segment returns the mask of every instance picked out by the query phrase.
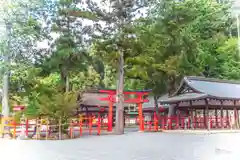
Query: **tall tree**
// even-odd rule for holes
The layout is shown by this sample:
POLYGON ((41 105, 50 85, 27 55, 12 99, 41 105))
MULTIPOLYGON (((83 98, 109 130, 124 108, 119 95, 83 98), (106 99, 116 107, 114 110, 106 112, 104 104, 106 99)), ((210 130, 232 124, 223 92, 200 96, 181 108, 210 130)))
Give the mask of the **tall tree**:
POLYGON ((207 62, 201 58, 205 56, 216 53, 218 46, 217 42, 221 44, 228 37, 224 34, 226 30, 231 24, 229 6, 225 4, 219 4, 209 0, 201 0, 193 1, 189 0, 185 1, 172 1, 164 0, 153 4, 153 6, 149 8, 149 15, 145 20, 141 21, 139 26, 138 24, 139 32, 140 46, 142 46, 142 54, 137 57, 130 58, 127 60, 136 66, 141 67, 141 71, 139 74, 133 66, 132 71, 133 75, 142 77, 146 79, 150 79, 153 86, 163 86, 156 89, 157 93, 165 92, 167 90, 170 94, 174 92, 179 81, 184 75, 201 75, 206 69, 207 62))
POLYGON ((45 69, 43 70, 47 73, 54 72, 59 72, 61 77, 62 83, 62 91, 70 91, 69 78, 69 72, 77 68, 82 70, 84 67, 83 62, 84 64, 85 44, 86 34, 92 30, 88 26, 83 26, 82 21, 83 20, 70 13, 76 10, 81 10, 84 8, 79 8, 79 2, 70 0, 61 0, 56 4, 57 8, 57 14, 52 18, 52 30, 57 36, 51 45, 47 54, 41 57, 41 64, 45 69))
MULTIPOLYGON (((100 38, 98 35, 98 42, 101 42, 96 46, 100 46, 108 49, 111 52, 100 52, 102 57, 112 57, 111 62, 117 64, 118 75, 117 82, 118 80, 117 89, 117 96, 118 100, 117 104, 116 121, 116 132, 119 134, 123 134, 124 130, 123 119, 123 100, 124 78, 124 60, 128 51, 125 45, 127 45, 126 42, 133 36, 132 29, 132 22, 136 15, 136 12, 140 13, 139 10, 145 5, 138 3, 141 1, 135 0, 114 0, 106 1, 106 0, 99 2, 108 7, 108 10, 99 7, 98 3, 89 0, 88 5, 91 11, 96 15, 97 15, 98 19, 104 22, 106 26, 103 28, 96 23, 96 27, 100 32, 100 38)), ((99 51, 99 49, 96 50, 99 51)))

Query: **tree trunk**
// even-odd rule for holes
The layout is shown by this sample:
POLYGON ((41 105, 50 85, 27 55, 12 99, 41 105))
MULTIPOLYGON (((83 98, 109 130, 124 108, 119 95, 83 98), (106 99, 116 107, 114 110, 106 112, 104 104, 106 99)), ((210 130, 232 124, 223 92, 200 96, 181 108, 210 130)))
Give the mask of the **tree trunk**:
POLYGON ((59 67, 61 79, 62 86, 60 87, 62 87, 62 91, 64 92, 68 92, 69 90, 70 85, 69 84, 69 78, 67 69, 61 65, 59 65, 59 67))
POLYGON ((171 95, 175 92, 175 90, 176 78, 174 75, 170 76, 169 75, 168 82, 168 94, 171 95))
POLYGON ((116 104, 116 133, 119 134, 124 134, 124 97, 123 93, 124 95, 123 89, 124 91, 124 63, 123 52, 124 51, 120 50, 119 73, 119 81, 117 91, 118 95, 117 96, 118 100, 116 104))
POLYGON ((155 109, 158 121, 158 126, 160 123, 160 119, 159 118, 160 114, 159 113, 158 100, 159 97, 158 96, 154 96, 154 101, 155 109))
POLYGON ((59 140, 63 139, 62 138, 62 132, 61 134, 62 130, 61 123, 61 117, 59 120, 59 140))
POLYGON ((70 76, 66 75, 66 79, 65 83, 66 89, 65 87, 65 92, 69 92, 70 90, 69 77, 70 76))

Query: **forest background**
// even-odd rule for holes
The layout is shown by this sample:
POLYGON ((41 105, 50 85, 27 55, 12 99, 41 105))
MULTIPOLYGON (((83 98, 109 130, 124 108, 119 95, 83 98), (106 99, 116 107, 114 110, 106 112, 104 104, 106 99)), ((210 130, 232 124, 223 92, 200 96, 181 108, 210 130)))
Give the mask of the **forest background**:
POLYGON ((186 0, 182 1, 162 0, 151 0, 147 1, 139 0, 124 0, 121 5, 117 0, 13 0, 2 9, 3 25, 11 24, 7 40, 2 40, 0 47, 2 55, 1 60, 7 53, 11 63, 1 62, 0 79, 4 74, 6 68, 10 68, 9 87, 9 94, 12 106, 18 104, 27 104, 24 114, 31 117, 42 114, 57 118, 67 117, 75 105, 76 96, 91 88, 105 88, 116 89, 120 50, 124 55, 124 89, 132 90, 152 89, 156 99, 160 96, 167 93, 171 94, 175 91, 181 79, 185 76, 202 76, 223 79, 240 80, 240 67, 238 47, 236 18, 232 13, 232 3, 209 0, 186 0))

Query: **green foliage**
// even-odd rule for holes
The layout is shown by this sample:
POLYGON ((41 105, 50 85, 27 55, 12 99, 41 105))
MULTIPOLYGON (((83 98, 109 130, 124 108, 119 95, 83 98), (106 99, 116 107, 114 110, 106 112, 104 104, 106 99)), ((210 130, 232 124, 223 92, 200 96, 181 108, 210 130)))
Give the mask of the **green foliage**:
POLYGON ((55 120, 64 119, 62 120, 66 119, 65 120, 73 115, 77 107, 76 98, 77 100, 77 93, 75 92, 67 92, 65 93, 56 93, 50 97, 46 95, 44 95, 40 96, 39 101, 39 111, 42 115, 50 117, 55 120))
POLYGON ((79 1, 69 0, 61 0, 56 6, 56 11, 57 9, 56 15, 52 19, 51 29, 54 33, 59 35, 53 42, 50 49, 50 53, 48 57, 43 57, 40 65, 44 67, 44 71, 49 73, 56 72, 60 73, 61 83, 63 91, 70 91, 70 86, 69 82, 70 72, 82 71, 87 68, 86 63, 85 63, 88 56, 85 52, 85 36, 91 32, 91 27, 83 25, 82 21, 84 17, 90 17, 81 5, 78 5, 79 1), (79 17, 79 14, 72 14, 75 13, 80 13, 80 12, 86 16, 79 17))
POLYGON ((221 78, 229 79, 238 80, 240 79, 240 61, 239 53, 236 46, 237 46, 237 39, 235 38, 231 39, 229 39, 221 46, 217 49, 218 53, 219 53, 218 58, 217 56, 219 62, 222 62, 220 67, 221 73, 219 76, 221 78))
MULTIPOLYGON (((116 1, 112 1, 110 10, 106 10, 93 1, 89 0, 85 3, 73 0, 62 0, 58 1, 44 0, 34 3, 30 1, 11 6, 10 19, 13 24, 11 48, 12 58, 12 64, 1 64, 1 69, 9 65, 11 69, 10 84, 10 98, 20 104, 28 104, 24 114, 28 117, 37 117, 43 115, 54 118, 55 120, 64 119, 71 115, 76 106, 76 93, 87 88, 95 87, 116 88, 117 73, 119 65, 119 49, 124 53, 125 89, 153 89, 153 94, 158 96, 162 94, 174 92, 181 78, 186 75, 199 75, 210 77, 233 79, 239 80, 240 76, 239 55, 237 51, 237 43, 235 37, 231 37, 227 34, 232 27, 233 21, 230 15, 229 5, 217 3, 211 0, 187 0, 183 1, 157 0, 152 0, 144 4, 140 4, 135 1, 127 1, 121 5, 116 1), (48 46, 44 48, 37 47, 42 40, 47 41, 48 46), (21 18, 17 18, 13 11, 21 11, 21 18), (141 15, 142 7, 147 10, 146 16, 141 15), (84 23, 86 19, 92 22, 91 26, 84 23), (22 12, 30 9, 32 12, 22 12)), ((6 44, 3 43, 0 47, 6 54, 6 44)))
MULTIPOLYGON (((142 18, 137 21, 136 36, 139 38, 138 53, 140 52, 139 56, 131 57, 127 57, 127 62, 131 64, 133 67, 126 71, 132 76, 138 78, 145 79, 147 86, 154 89, 155 94, 159 94, 168 92, 171 93, 175 90, 181 78, 186 75, 209 75, 213 77, 216 76, 219 71, 210 74, 208 68, 215 69, 215 66, 207 66, 213 64, 208 62, 208 60, 213 59, 217 53, 217 49, 227 38, 225 34, 225 31, 231 24, 229 9, 227 5, 218 4, 208 0, 186 1, 169 1, 165 0, 155 4, 149 11, 149 16, 143 20, 142 18)), ((220 64, 222 62, 216 62, 220 64)))
POLYGON ((80 72, 79 72, 71 74, 70 81, 70 82, 72 85, 72 90, 75 91, 79 90, 80 89, 92 88, 98 86, 99 86, 100 80, 100 75, 94 70, 92 66, 89 66, 87 70, 88 71, 80 72))

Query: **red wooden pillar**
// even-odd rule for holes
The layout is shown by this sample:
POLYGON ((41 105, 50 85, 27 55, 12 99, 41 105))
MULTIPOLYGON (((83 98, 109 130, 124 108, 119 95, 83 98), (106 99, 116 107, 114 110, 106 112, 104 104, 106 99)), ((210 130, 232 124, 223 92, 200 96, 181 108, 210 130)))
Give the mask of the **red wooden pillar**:
POLYGON ((16 136, 16 121, 14 119, 13 124, 13 137, 15 140, 16 136))
POLYGON ((217 107, 216 109, 215 107, 215 128, 219 128, 218 119, 217 107))
POLYGON ((113 119, 112 121, 113 117, 113 102, 111 101, 109 101, 109 105, 108 118, 108 131, 111 132, 112 132, 112 125, 113 119))
POLYGON ((223 118, 224 114, 223 116, 223 107, 221 105, 221 120, 220 118, 221 128, 225 127, 224 126, 223 121, 224 116, 223 118))
POLYGON ((158 131, 158 117, 155 111, 154 114, 154 123, 155 131, 158 131))
POLYGON ((188 129, 192 128, 191 127, 191 119, 192 118, 188 117, 188 129))
POLYGON ((138 107, 139 121, 139 127, 140 131, 144 131, 144 125, 143 116, 142 105, 142 101, 141 103, 142 99, 142 95, 139 95, 138 98, 140 101, 140 103, 138 103, 138 107))
POLYGON ((209 119, 210 123, 210 129, 213 128, 213 118, 214 117, 210 116, 210 121, 209 119))
POLYGON ((83 127, 82 122, 82 118, 80 116, 79 120, 79 124, 80 130, 79 129, 80 135, 81 137, 82 135, 82 125, 83 127))
POLYGON ((29 122, 27 118, 25 124, 25 126, 26 124, 25 129, 26 127, 25 132, 27 138, 28 136, 29 123, 29 122))
POLYGON ((89 135, 92 135, 92 120, 93 120, 92 116, 93 115, 89 116, 89 135))
POLYGON ((98 128, 97 135, 100 135, 101 129, 101 115, 99 111, 98 114, 98 128))
POLYGON ((180 117, 181 123, 181 129, 184 129, 184 118, 186 117, 180 117))
MULTIPOLYGON (((142 105, 144 102, 148 102, 148 100, 147 99, 143 99, 142 95, 149 95, 147 94, 151 91, 127 91, 123 93, 130 96, 131 94, 138 95, 138 97, 136 98, 130 98, 126 100, 124 98, 124 103, 133 103, 138 104, 139 112, 139 122, 140 130, 143 131, 144 129, 144 120, 143 116, 142 105)), ((109 103, 108 121, 108 131, 112 131, 113 113, 112 115, 113 109, 113 103, 116 102, 116 98, 112 96, 116 95, 116 90, 101 90, 98 92, 103 93, 107 93, 108 95, 108 97, 100 98, 101 101, 108 101, 109 103)))
POLYGON ((237 127, 237 111, 235 106, 234 108, 234 120, 235 130, 237 127))
POLYGON ((228 108, 226 111, 227 123, 226 121, 227 125, 227 129, 229 127, 230 129, 230 124, 229 115, 228 108))

